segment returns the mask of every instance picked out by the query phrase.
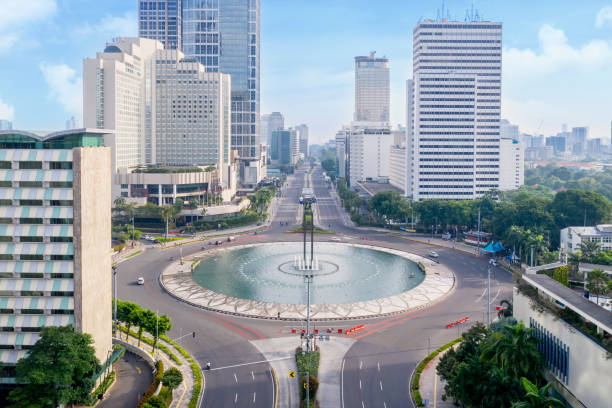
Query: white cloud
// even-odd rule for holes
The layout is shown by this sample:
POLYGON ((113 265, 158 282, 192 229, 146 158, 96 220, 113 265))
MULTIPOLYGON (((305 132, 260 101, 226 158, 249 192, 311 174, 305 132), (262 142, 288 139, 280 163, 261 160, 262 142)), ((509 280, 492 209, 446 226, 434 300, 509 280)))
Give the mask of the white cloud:
POLYGON ((127 12, 121 16, 115 16, 107 14, 97 23, 92 25, 86 24, 76 29, 74 33, 77 37, 84 36, 89 36, 93 34, 101 35, 105 37, 134 37, 138 36, 137 16, 134 12, 127 12))
POLYGON ((0 119, 4 120, 13 121, 14 117, 14 107, 5 103, 0 99, 0 119))
POLYGON ((56 0, 28 0, 27 7, 22 1, 10 0, 0 0, 0 54, 8 52, 18 41, 23 32, 29 28, 31 23, 47 18, 55 14, 57 10, 57 5, 56 0))
POLYGON ((612 26, 612 6, 605 6, 597 13, 595 24, 597 28, 601 28, 606 25, 608 25, 612 26))
POLYGON ((40 69, 49 88, 49 93, 48 97, 60 103, 66 112, 78 118, 82 116, 82 79, 78 77, 75 70, 64 64, 52 64, 44 62, 40 64, 40 69))

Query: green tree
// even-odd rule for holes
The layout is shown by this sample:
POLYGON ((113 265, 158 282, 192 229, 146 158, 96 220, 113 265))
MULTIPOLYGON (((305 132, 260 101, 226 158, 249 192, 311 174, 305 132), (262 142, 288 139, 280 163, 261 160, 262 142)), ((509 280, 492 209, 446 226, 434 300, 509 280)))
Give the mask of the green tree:
POLYGON ((93 376, 100 370, 101 366, 96 356, 91 335, 75 332, 72 326, 64 327, 46 327, 42 329, 40 337, 26 357, 18 361, 16 368, 16 382, 21 385, 11 392, 9 398, 15 407, 31 407, 54 408, 62 404, 83 404, 87 402, 94 386, 93 376))
POLYGON ((537 349, 537 338, 533 336, 533 329, 527 329, 521 321, 516 326, 504 326, 500 332, 493 333, 483 344, 481 349, 480 360, 491 362, 501 369, 502 372, 514 378, 526 377, 530 379, 537 380, 543 367, 542 358, 537 349))
POLYGON ((540 388, 523 376, 521 379, 525 393, 524 397, 527 401, 516 402, 512 404, 512 408, 539 408, 566 407, 560 400, 550 396, 550 390, 553 384, 552 381, 540 388))
POLYGON ((175 208, 176 207, 167 205, 167 206, 162 207, 161 214, 162 217, 165 221, 165 237, 167 240, 168 236, 168 228, 169 220, 174 218, 175 216, 175 208))
POLYGON ((183 380, 183 377, 181 371, 174 367, 172 367, 164 372, 162 379, 162 383, 166 386, 172 390, 178 387, 183 380))
POLYGON ((564 228, 569 226, 592 225, 603 223, 608 221, 612 212, 612 204, 607 198, 600 194, 595 192, 578 189, 570 189, 556 193, 550 209, 557 223, 558 228, 564 228))
POLYGON ((582 242, 578 245, 582 255, 582 259, 587 262, 591 262, 593 258, 595 258, 601 249, 601 243, 586 239, 581 241, 582 242))
POLYGON ((161 397, 157 395, 153 395, 147 399, 146 404, 147 404, 154 408, 167 408, 167 406, 165 402, 161 397))
MULTIPOLYGON (((140 306, 135 303, 126 301, 117 300, 117 319, 125 324, 129 332, 132 326, 135 322, 135 312, 140 309, 140 306)), ((128 336, 126 332, 126 340, 128 336)))
POLYGON ((597 302, 599 305, 599 295, 605 293, 608 282, 610 279, 609 275, 604 271, 600 269, 596 269, 589 272, 586 279, 587 285, 586 285, 588 290, 596 294, 597 302))
POLYGON ((164 334, 169 331, 172 327, 170 318, 166 315, 159 315, 149 310, 144 310, 142 318, 142 323, 144 326, 144 330, 150 334, 154 339, 154 343, 152 346, 152 350, 154 351, 157 345, 158 337, 164 334))

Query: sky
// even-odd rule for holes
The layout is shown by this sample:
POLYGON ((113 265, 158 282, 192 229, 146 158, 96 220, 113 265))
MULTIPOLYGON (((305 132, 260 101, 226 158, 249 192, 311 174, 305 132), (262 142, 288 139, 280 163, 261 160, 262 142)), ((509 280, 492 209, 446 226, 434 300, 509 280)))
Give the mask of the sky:
MULTIPOLYGON (((405 124, 405 80, 412 78, 412 30, 420 19, 435 18, 442 0, 261 0, 261 113, 282 111, 287 126, 305 123, 310 127, 311 144, 333 138, 335 131, 352 120, 354 104, 354 55, 367 55, 371 50, 391 60, 391 122, 405 124)), ((612 0, 478 0, 446 0, 451 19, 463 21, 466 11, 473 3, 484 19, 503 22, 503 60, 502 115, 527 133, 551 135, 560 131, 562 126, 590 126, 590 137, 602 137, 609 145, 612 114, 612 0)), ((137 0, 27 0, 27 7, 18 0, 0 0, 0 119, 13 120, 15 128, 55 130, 64 128, 66 120, 74 115, 80 123, 82 112, 82 59, 93 56, 115 37, 137 35, 137 0)))

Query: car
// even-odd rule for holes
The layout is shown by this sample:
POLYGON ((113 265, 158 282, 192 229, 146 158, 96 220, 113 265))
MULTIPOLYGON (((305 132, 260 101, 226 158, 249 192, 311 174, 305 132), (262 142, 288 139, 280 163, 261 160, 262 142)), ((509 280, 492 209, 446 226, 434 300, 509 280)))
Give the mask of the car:
POLYGON ((490 259, 489 262, 490 265, 494 266, 498 266, 498 264, 496 260, 494 259, 490 259))
POLYGON ((137 282, 138 285, 144 285, 145 282, 143 277, 138 277, 137 282))
POLYGON ((430 251, 429 253, 429 257, 430 256, 434 258, 438 258, 439 256, 439 254, 438 253, 434 251, 430 251))
POLYGON ((335 242, 339 242, 342 240, 338 237, 332 237, 331 240, 335 242))

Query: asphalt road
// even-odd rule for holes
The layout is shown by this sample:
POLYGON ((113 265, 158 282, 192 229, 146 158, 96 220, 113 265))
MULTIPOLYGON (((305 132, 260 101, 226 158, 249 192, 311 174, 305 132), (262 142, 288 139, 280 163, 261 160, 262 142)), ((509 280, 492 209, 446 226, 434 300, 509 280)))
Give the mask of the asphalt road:
POLYGON ((153 377, 151 368, 145 361, 129 352, 126 352, 122 358, 117 361, 116 366, 116 381, 113 387, 106 393, 105 397, 98 406, 100 408, 123 408, 127 406, 135 406, 151 384, 153 377))
MULTIPOLYGON (((177 248, 162 250, 157 247, 118 265, 118 298, 137 302, 143 306, 170 315, 174 327, 168 335, 174 338, 191 331, 196 331, 196 337, 187 336, 180 342, 204 367, 207 361, 212 362, 213 370, 205 373, 206 390, 202 407, 273 407, 274 388, 269 365, 248 340, 287 335, 287 322, 236 317, 206 311, 186 305, 164 293, 158 282, 158 276, 167 264, 180 255, 177 248), (145 286, 138 286, 134 283, 139 276, 145 277, 145 286)), ((469 315, 470 321, 483 320, 486 307, 486 281, 487 261, 452 249, 437 248, 440 262, 451 268, 457 277, 456 289, 448 298, 428 309, 389 317, 364 320, 366 329, 353 337, 357 340, 348 352, 343 362, 342 377, 342 398, 344 407, 411 407, 409 396, 409 377, 416 364, 430 351, 460 335, 457 329, 444 329, 446 323, 469 315)), ((393 248, 427 256, 432 247, 384 233, 348 227, 342 221, 343 209, 336 205, 330 193, 330 187, 323 178, 321 168, 317 167, 310 176, 316 197, 318 217, 321 225, 335 232, 343 241, 360 243, 362 235, 372 240, 369 244, 393 248)), ((239 245, 245 242, 266 242, 299 241, 302 235, 284 233, 295 227, 300 218, 299 197, 307 176, 305 167, 289 177, 285 186, 281 187, 278 207, 272 222, 273 228, 263 233, 241 237, 234 242, 222 245, 239 245)), ((511 276, 501 269, 494 268, 491 286, 491 310, 502 299, 511 297, 511 276)), ((198 243, 183 246, 183 256, 188 256, 209 246, 198 243)), ((321 234, 315 238, 319 241, 329 241, 334 235, 321 234)), ((359 321, 351 321, 351 325, 358 325, 359 321)))

